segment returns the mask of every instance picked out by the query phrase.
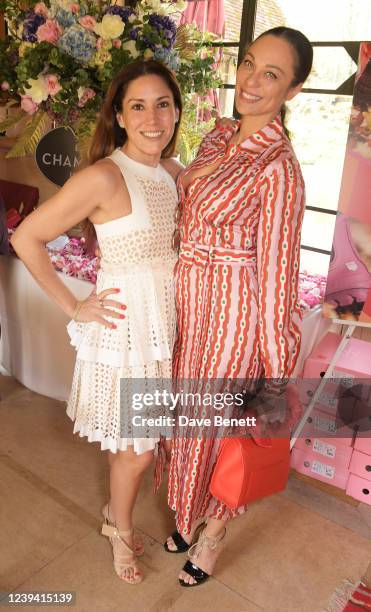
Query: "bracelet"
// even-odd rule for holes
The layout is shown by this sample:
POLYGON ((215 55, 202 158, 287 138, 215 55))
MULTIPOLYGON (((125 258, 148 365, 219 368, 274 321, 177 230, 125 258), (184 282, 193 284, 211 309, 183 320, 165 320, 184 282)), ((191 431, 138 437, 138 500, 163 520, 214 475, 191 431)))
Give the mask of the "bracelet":
POLYGON ((77 300, 76 306, 72 316, 72 320, 78 321, 78 318, 77 318, 81 308, 84 302, 82 301, 77 300))

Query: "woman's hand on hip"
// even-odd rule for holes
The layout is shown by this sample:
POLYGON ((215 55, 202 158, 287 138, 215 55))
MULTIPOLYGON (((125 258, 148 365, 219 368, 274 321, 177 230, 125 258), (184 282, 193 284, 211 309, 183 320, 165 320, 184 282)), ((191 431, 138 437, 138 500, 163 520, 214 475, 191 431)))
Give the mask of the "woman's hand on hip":
POLYGON ((121 311, 126 310, 126 305, 109 297, 112 294, 116 294, 120 292, 120 289, 110 288, 104 290, 97 294, 95 290, 91 293, 89 297, 82 301, 77 302, 74 314, 72 318, 78 322, 98 322, 104 326, 113 329, 117 327, 113 322, 107 320, 105 317, 108 317, 118 319, 123 319, 126 315, 121 311))

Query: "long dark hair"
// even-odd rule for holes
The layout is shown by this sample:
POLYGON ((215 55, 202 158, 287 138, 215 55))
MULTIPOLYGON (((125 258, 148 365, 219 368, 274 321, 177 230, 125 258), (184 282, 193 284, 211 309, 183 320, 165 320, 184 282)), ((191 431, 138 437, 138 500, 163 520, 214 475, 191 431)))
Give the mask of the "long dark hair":
MULTIPOLYGON (((176 124, 172 138, 161 154, 163 159, 173 156, 175 150, 182 112, 182 101, 180 89, 174 74, 162 63, 152 60, 138 59, 124 67, 113 80, 109 87, 100 113, 89 151, 88 160, 90 164, 110 155, 116 147, 122 147, 128 138, 125 129, 119 126, 116 115, 122 110, 122 103, 131 82, 142 76, 155 75, 161 77, 173 94, 174 103, 179 112, 179 120, 176 124)), ((91 249, 95 236, 94 225, 87 219, 84 223, 84 232, 87 249, 91 249)))
MULTIPOLYGON (((290 45, 294 52, 294 77, 290 87, 294 87, 305 82, 311 70, 313 61, 313 49, 311 44, 307 37, 301 32, 298 30, 284 26, 279 26, 268 30, 259 35, 253 42, 267 36, 273 36, 284 39, 290 45)), ((281 110, 281 118, 286 134, 289 135, 288 131, 285 125, 286 106, 284 104, 281 110)), ((249 46, 254 43, 250 43, 246 50, 247 53, 249 46)))

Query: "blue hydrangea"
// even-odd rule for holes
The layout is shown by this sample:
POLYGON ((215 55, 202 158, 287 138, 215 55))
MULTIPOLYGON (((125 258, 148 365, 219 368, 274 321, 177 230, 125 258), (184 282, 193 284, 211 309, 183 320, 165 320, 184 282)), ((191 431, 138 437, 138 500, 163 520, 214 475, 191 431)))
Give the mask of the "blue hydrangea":
POLYGON ((22 39, 28 42, 37 42, 37 38, 36 33, 38 28, 45 23, 46 19, 41 15, 37 14, 32 11, 26 13, 23 25, 22 39))
POLYGON ((57 46, 63 51, 81 63, 88 63, 96 50, 96 40, 94 34, 78 24, 75 24, 67 29, 58 41, 57 46))
POLYGON ((121 18, 124 23, 127 23, 129 18, 134 12, 132 8, 128 7, 114 6, 109 6, 104 13, 104 14, 108 14, 117 15, 121 18))
POLYGON ((157 48, 154 54, 154 59, 163 63, 168 66, 169 70, 177 71, 180 66, 180 59, 178 53, 173 50, 170 50, 166 48, 161 47, 157 48))
POLYGON ((174 21, 170 17, 157 14, 153 12, 149 17, 148 21, 150 25, 158 31, 159 35, 167 40, 169 44, 169 47, 172 47, 175 41, 176 37, 176 25, 174 21))
POLYGON ((71 26, 76 23, 77 19, 75 15, 75 14, 60 7, 56 11, 55 15, 55 19, 63 28, 67 28, 71 26))
POLYGON ((138 38, 139 30, 139 28, 133 28, 130 32, 130 39, 135 40, 138 38))

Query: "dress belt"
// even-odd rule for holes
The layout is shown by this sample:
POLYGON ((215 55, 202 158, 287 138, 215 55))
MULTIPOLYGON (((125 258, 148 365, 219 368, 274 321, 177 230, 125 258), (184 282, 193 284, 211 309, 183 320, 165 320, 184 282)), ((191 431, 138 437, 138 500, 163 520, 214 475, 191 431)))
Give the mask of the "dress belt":
POLYGON ((200 265, 217 264, 226 264, 249 265, 256 263, 256 249, 252 248, 248 249, 228 248, 212 245, 205 245, 196 243, 182 242, 180 246, 179 259, 186 264, 196 264, 200 265))

